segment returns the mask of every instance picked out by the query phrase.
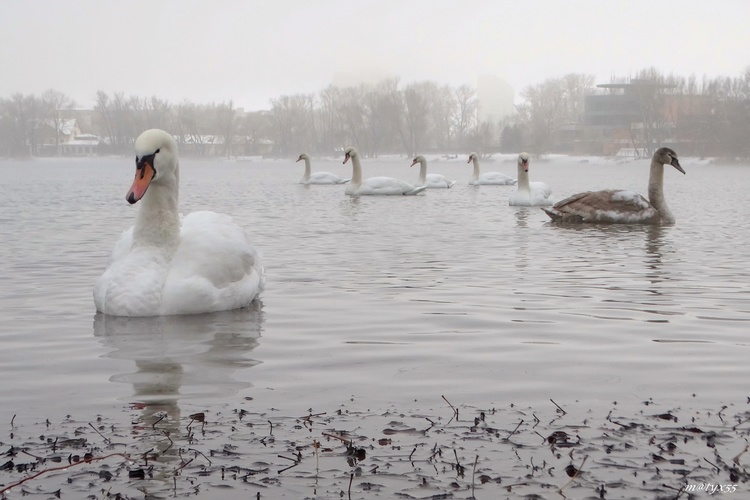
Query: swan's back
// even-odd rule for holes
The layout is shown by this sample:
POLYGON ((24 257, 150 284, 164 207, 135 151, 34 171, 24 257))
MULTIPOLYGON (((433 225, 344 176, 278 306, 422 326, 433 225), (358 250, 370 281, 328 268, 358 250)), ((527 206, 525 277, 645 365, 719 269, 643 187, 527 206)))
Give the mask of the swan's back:
POLYGON ((359 186, 354 185, 347 188, 346 193, 360 195, 415 195, 425 190, 427 186, 421 186, 417 187, 395 178, 380 176, 364 179, 359 186))
POLYGON ((644 223, 649 224, 658 223, 660 219, 660 214, 644 197, 634 191, 626 190, 603 190, 579 193, 554 204, 551 210, 543 209, 556 222, 621 223, 644 223))
POLYGON ((426 174, 426 181, 425 185, 429 188, 450 188, 455 184, 456 180, 450 180, 446 177, 440 174, 426 174))
POLYGON ((345 179, 339 176, 329 172, 324 172, 322 171, 311 174, 310 178, 306 181, 303 181, 303 183, 308 184, 344 184, 350 181, 350 179, 345 179))

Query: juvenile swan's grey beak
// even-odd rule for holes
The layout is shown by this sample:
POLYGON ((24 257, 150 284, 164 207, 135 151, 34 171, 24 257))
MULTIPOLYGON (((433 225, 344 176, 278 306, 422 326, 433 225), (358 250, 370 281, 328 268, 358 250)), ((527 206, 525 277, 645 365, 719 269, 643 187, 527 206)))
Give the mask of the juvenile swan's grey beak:
POLYGON ((686 173, 679 163, 678 158, 674 157, 672 157, 671 165, 679 171, 683 173, 683 174, 687 174, 686 173))

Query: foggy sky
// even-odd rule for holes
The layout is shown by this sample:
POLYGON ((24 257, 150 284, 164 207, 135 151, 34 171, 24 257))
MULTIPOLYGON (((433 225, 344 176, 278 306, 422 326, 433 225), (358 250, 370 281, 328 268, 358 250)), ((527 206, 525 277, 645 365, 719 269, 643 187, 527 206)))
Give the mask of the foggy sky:
POLYGON ((750 0, 526 0, 522 1, 480 0, 273 0, 263 1, 213 0, 200 2, 183 0, 66 0, 0 0, 0 98, 16 92, 39 94, 50 87, 66 93, 81 105, 92 106, 96 90, 142 96, 155 95, 172 101, 217 102, 233 99, 236 106, 248 109, 269 109, 269 99, 285 94, 316 92, 331 83, 337 73, 400 77, 402 84, 425 80, 454 85, 476 85, 478 75, 490 73, 511 83, 517 94, 526 86, 571 72, 594 74, 598 83, 609 81, 611 76, 625 77, 650 66, 682 76, 738 76, 750 63, 750 0))

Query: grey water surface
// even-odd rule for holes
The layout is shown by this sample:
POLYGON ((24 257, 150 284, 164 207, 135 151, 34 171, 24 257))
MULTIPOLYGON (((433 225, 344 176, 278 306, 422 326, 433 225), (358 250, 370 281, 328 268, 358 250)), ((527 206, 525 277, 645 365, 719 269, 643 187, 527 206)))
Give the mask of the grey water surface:
MULTIPOLYGON (((327 410, 352 397, 373 405, 441 405, 444 397, 456 404, 562 403, 572 401, 638 404, 649 397, 699 405, 743 403, 750 394, 750 218, 750 167, 682 160, 687 176, 666 167, 666 198, 678 222, 672 227, 608 226, 556 227, 539 208, 508 207, 509 186, 467 186, 472 167, 461 157, 454 161, 431 161, 429 170, 459 180, 453 188, 414 197, 347 197, 342 186, 301 186, 302 167, 290 161, 233 161, 182 159, 180 205, 183 213, 206 209, 227 213, 251 233, 266 265, 267 283, 261 302, 252 309, 199 316, 152 318, 113 318, 95 314, 91 289, 120 233, 133 223, 138 207, 124 201, 135 170, 132 158, 0 161, 0 421, 8 422, 14 415, 36 417, 106 413, 126 405, 159 402, 175 409, 249 400, 256 410, 275 407, 303 414, 310 408, 327 410)), ((547 181, 557 199, 584 190, 621 186, 646 194, 648 160, 623 163, 557 157, 531 163, 531 180, 547 181)), ((408 158, 363 158, 364 176, 389 175, 415 182, 418 173, 408 158)), ((313 169, 351 174, 341 159, 313 160, 313 169)), ((515 175, 515 161, 484 161, 481 168, 515 175)))

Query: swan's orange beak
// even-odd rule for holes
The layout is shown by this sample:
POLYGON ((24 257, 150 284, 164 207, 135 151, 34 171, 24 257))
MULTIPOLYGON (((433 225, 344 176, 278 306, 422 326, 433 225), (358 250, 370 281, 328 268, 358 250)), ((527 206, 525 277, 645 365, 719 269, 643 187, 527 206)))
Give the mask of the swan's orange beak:
POLYGON ((155 170, 152 164, 153 160, 153 156, 151 159, 144 158, 136 164, 136 171, 134 181, 126 196, 126 200, 131 204, 135 203, 143 197, 148 187, 156 174, 155 170))
POLYGON ((525 172, 528 172, 528 160, 522 160, 522 165, 523 167, 525 172))
POLYGON ((472 157, 470 156, 468 159, 467 163, 470 163, 472 161, 472 157))
POLYGON ((413 166, 418 163, 417 159, 414 159, 411 165, 409 166, 413 166))
POLYGON ((349 153, 346 153, 345 156, 345 160, 344 158, 343 164, 346 164, 350 157, 349 153))
POLYGON ((300 157, 295 161, 298 162, 302 160, 304 158, 300 157))

